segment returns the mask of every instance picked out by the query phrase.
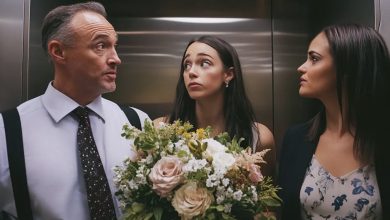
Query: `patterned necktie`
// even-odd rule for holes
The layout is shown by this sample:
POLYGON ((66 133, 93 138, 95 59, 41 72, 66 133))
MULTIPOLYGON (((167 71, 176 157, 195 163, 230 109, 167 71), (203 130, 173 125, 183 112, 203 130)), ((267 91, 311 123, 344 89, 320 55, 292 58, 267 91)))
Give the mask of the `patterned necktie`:
POLYGON ((91 219, 95 220, 102 219, 100 220, 116 219, 115 211, 113 203, 112 197, 106 175, 93 137, 88 114, 88 108, 78 107, 73 111, 79 120, 79 125, 77 133, 77 140, 81 163, 86 186, 88 203, 91 219))

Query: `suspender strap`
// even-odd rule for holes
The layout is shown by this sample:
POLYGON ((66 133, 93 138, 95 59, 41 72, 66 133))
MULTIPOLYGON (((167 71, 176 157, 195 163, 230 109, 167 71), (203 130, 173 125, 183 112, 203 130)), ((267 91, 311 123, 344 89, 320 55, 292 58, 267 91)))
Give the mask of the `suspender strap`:
POLYGON ((19 219, 26 220, 32 220, 32 213, 30 203, 30 199, 28 190, 26 173, 25 160, 23 145, 21 125, 20 118, 16 108, 7 111, 3 113, 3 117, 5 130, 10 173, 15 201, 16 208, 19 219))
POLYGON ((140 119, 136 111, 132 108, 128 106, 120 105, 119 105, 120 107, 127 117, 131 125, 132 125, 137 128, 137 129, 142 130, 140 119))
MULTIPOLYGON (((2 114, 3 116, 5 131, 8 155, 9 167, 13 190, 18 218, 22 220, 32 220, 32 212, 30 204, 30 199, 27 182, 24 151, 23 145, 21 125, 20 118, 16 108, 7 111, 2 114)), ((130 123, 135 127, 141 130, 142 129, 140 120, 138 115, 136 111, 132 108, 128 106, 119 106, 123 111, 127 117, 130 123)))

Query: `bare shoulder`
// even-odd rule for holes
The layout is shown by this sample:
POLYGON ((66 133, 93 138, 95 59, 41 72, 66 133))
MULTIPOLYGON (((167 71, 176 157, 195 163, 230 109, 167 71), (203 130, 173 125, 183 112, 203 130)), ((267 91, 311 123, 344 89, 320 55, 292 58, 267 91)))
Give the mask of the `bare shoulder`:
POLYGON ((262 170, 263 174, 267 176, 272 176, 270 177, 275 178, 276 170, 276 151, 275 146, 274 137, 272 133, 269 128, 264 125, 260 123, 255 123, 260 137, 260 143, 257 143, 256 150, 257 152, 261 151, 265 149, 269 149, 272 151, 270 151, 266 154, 264 159, 268 162, 266 164, 262 164, 262 170))
POLYGON ((167 123, 168 121, 168 116, 161 116, 163 117, 159 117, 153 120, 154 126, 156 127, 162 122, 167 123))
POLYGON ((260 123, 256 122, 255 124, 258 130, 260 137, 260 147, 261 145, 263 149, 265 148, 269 148, 271 149, 275 146, 274 137, 272 133, 269 128, 264 125, 260 123))

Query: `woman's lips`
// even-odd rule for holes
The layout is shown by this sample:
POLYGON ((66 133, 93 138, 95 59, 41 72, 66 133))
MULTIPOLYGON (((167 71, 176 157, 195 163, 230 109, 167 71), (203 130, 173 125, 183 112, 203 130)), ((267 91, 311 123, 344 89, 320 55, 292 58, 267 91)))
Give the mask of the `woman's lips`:
POLYGON ((192 89, 198 88, 201 87, 201 84, 194 82, 192 82, 188 84, 188 87, 192 89))

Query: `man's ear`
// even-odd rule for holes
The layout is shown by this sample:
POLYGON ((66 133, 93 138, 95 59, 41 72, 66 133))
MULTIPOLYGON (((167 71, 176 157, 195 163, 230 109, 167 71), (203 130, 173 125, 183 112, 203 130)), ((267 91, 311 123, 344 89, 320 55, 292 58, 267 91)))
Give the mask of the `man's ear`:
POLYGON ((50 40, 52 41, 48 42, 48 53, 51 58, 52 58, 53 62, 62 63, 65 61, 65 55, 64 46, 60 41, 54 40, 50 40))

